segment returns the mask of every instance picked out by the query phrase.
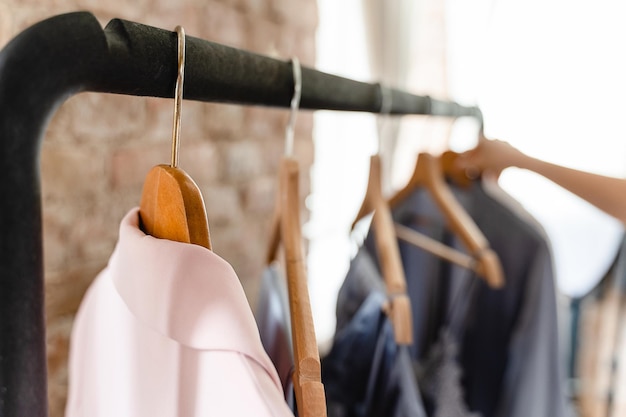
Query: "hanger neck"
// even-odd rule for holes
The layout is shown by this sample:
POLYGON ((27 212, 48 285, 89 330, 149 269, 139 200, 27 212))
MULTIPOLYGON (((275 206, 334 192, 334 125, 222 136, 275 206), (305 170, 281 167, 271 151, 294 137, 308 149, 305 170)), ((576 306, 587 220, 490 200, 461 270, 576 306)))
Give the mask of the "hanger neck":
POLYGON ((199 189, 191 177, 182 170, 166 165, 158 165, 150 170, 144 183, 140 206, 140 214, 141 226, 144 232, 155 237, 186 243, 196 244, 211 250, 211 244, 205 205, 199 189))

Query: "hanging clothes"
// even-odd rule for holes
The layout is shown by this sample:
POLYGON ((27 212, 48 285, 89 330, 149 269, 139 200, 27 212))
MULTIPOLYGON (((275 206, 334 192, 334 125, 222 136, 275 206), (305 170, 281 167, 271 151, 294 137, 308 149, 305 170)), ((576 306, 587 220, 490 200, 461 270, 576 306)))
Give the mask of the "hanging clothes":
POLYGON ((230 265, 214 253, 199 246, 150 237, 140 230, 138 211, 135 207, 121 221, 119 240, 107 267, 99 274, 85 296, 77 314, 71 339, 69 371, 69 394, 66 412, 67 417, 153 417, 225 415, 234 416, 293 416, 284 399, 281 384, 275 368, 262 347, 255 321, 238 278, 230 265))
POLYGON ((329 417, 373 417, 378 416, 401 417, 427 417, 419 394, 407 346, 396 345, 391 322, 383 311, 383 306, 386 300, 385 289, 382 279, 366 254, 360 252, 352 261, 350 270, 338 294, 338 310, 345 306, 347 314, 338 314, 337 330, 330 353, 322 359, 322 380, 326 388, 329 417))
MULTIPOLYGON (((447 314, 447 327, 440 332, 440 340, 429 349, 429 358, 422 364, 414 363, 408 346, 397 347, 400 351, 396 363, 398 371, 397 381, 405 381, 400 384, 403 395, 412 399, 409 403, 418 403, 420 406, 404 406, 397 409, 406 411, 404 415, 423 415, 449 417, 476 417, 468 411, 464 402, 460 367, 457 363, 457 334, 462 331, 462 324, 465 311, 470 304, 461 299, 447 314), (417 407, 422 414, 415 414, 417 407)), ((364 379, 350 374, 356 369, 362 369, 361 374, 371 368, 376 369, 377 361, 368 360, 369 356, 363 352, 363 357, 355 356, 354 351, 361 351, 366 343, 358 340, 352 344, 358 348, 349 349, 342 340, 344 328, 354 327, 353 333, 370 332, 377 328, 377 320, 384 316, 381 311, 381 305, 371 306, 369 316, 361 312, 373 294, 380 294, 383 302, 385 288, 373 258, 366 247, 361 247, 352 262, 338 296, 337 307, 337 334, 332 350, 343 349, 345 358, 332 356, 332 351, 324 361, 323 370, 333 369, 335 380, 342 380, 344 386, 355 386, 364 379), (354 362, 351 366, 344 364, 354 362), (360 320, 355 319, 360 314, 360 320)), ((459 294, 467 295, 468 286, 459 286, 459 294)), ((380 387, 384 387, 386 383, 381 380, 375 383, 380 387)), ((463 282, 471 284, 472 280, 465 276, 463 282)), ((375 373, 369 375, 370 381, 376 380, 375 373)), ((323 374, 324 379, 329 376, 323 374)))
MULTIPOLYGON (((559 356, 555 287, 550 249, 545 235, 537 223, 522 207, 495 185, 484 182, 474 182, 468 189, 452 187, 456 197, 484 234, 501 261, 506 283, 504 289, 494 290, 483 281, 479 282, 459 348, 459 361, 463 374, 462 382, 466 401, 470 410, 479 412, 485 417, 555 417, 571 415, 565 400, 564 375, 559 356)), ((399 241, 400 249, 413 309, 414 337, 413 356, 418 362, 424 360, 430 347, 436 342, 445 319, 445 313, 453 301, 454 276, 460 268, 449 264, 412 245, 399 241)), ((462 247, 446 231, 442 216, 426 191, 418 189, 394 210, 394 220, 451 246, 462 247)), ((369 235, 364 245, 375 255, 373 238, 369 235)))
MULTIPOLYGON (((564 374, 559 357, 556 300, 556 295, 551 254, 546 235, 529 213, 495 184, 484 182, 475 182, 465 189, 454 187, 455 196, 484 234, 501 261, 506 283, 504 289, 494 290, 484 282, 479 282, 474 304, 464 334, 459 358, 462 366, 465 397, 471 410, 478 411, 485 417, 552 417, 569 415, 570 411, 565 402, 564 374)), ((455 271, 456 265, 445 268, 438 266, 439 260, 430 260, 430 270, 422 271, 416 259, 432 256, 400 242, 402 256, 410 287, 408 293, 426 303, 421 310, 415 309, 414 313, 418 315, 431 310, 440 311, 452 301, 448 293, 433 298, 442 305, 432 306, 428 298, 446 270, 455 271)), ((399 222, 409 227, 427 229, 424 224, 430 224, 431 232, 439 226, 441 237, 445 229, 441 218, 428 194, 418 191, 393 213, 399 222)), ((437 322, 419 330, 430 337, 441 324, 437 322)), ((420 358, 430 341, 426 336, 418 350, 420 358)), ((432 317, 419 317, 418 324, 430 321, 432 317)))
POLYGON ((426 356, 423 360, 414 362, 419 389, 422 393, 429 416, 436 417, 481 417, 481 413, 469 411, 465 399, 465 392, 462 383, 463 371, 459 362, 459 354, 467 319, 471 314, 469 310, 474 304, 478 279, 473 272, 457 269, 459 276, 454 280, 457 285, 453 285, 451 296, 453 300, 449 305, 449 309, 446 314, 437 339, 429 348, 426 356))

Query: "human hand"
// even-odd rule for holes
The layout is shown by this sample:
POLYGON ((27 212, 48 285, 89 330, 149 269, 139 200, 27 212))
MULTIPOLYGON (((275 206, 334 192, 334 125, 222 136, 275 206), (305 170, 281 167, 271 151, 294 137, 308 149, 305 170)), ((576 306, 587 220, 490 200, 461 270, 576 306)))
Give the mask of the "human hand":
POLYGON ((477 146, 473 149, 465 152, 460 155, 456 162, 460 169, 470 172, 477 172, 486 173, 498 177, 502 171, 506 168, 514 166, 519 166, 525 155, 520 151, 505 141, 488 139, 481 134, 477 146))

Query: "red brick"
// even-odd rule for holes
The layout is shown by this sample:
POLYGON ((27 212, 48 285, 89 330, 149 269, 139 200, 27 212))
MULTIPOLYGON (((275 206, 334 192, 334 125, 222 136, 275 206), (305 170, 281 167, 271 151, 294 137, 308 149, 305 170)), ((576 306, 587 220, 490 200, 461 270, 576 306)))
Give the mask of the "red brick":
POLYGON ((93 199, 70 203, 66 201, 55 202, 44 204, 43 217, 43 223, 44 237, 43 241, 44 251, 44 265, 47 272, 58 272, 68 268, 68 265, 76 266, 84 262, 92 262, 99 259, 107 259, 112 251, 116 237, 120 217, 113 219, 106 213, 113 209, 113 203, 108 200, 97 203, 93 199))
POLYGON ((106 184, 105 175, 104 153, 101 148, 92 146, 54 145, 49 145, 44 141, 42 148, 40 165, 42 173, 42 194, 45 199, 54 195, 67 197, 93 195, 102 193, 106 184))
POLYGON ((240 11, 231 6, 216 2, 212 2, 197 11, 198 16, 202 23, 201 29, 198 36, 208 40, 226 45, 245 49, 246 45, 246 18, 240 11))
POLYGON ((106 216, 95 210, 100 208, 92 207, 91 210, 86 210, 78 213, 71 228, 68 236, 71 242, 75 242, 75 248, 71 257, 73 263, 78 264, 95 260, 107 259, 113 251, 115 243, 118 233, 119 221, 121 217, 112 223, 108 222, 106 216))
POLYGON ((111 157, 110 166, 110 184, 114 189, 126 187, 136 187, 142 185, 149 170, 154 166, 160 164, 169 164, 171 160, 171 147, 170 143, 155 143, 148 146, 131 146, 115 149, 111 157))
MULTIPOLYGON (((248 31, 247 36, 247 49, 253 52, 277 58, 288 56, 280 53, 284 51, 279 50, 284 34, 282 26, 275 22, 259 19, 254 16, 247 16, 248 21, 247 26, 248 31)), ((287 38, 290 36, 284 36, 287 38)))
POLYGON ((73 266, 72 270, 48 274, 46 277, 45 288, 46 318, 47 323, 53 323, 59 319, 66 316, 73 316, 78 309, 85 293, 92 282, 95 278, 102 270, 106 264, 101 262, 79 266, 73 266))
MULTIPOLYGON (((277 141, 276 140, 262 144, 264 148, 263 159, 264 166, 262 171, 266 174, 273 176, 277 175, 281 159, 285 156, 285 145, 284 140, 277 141)), ((294 141, 294 154, 296 151, 296 145, 294 141)))
POLYGON ((71 316, 57 320, 52 323, 48 324, 46 331, 46 337, 49 381, 48 388, 49 412, 51 417, 56 416, 60 417, 64 415, 65 403, 67 394, 68 376, 66 365, 69 349, 69 338, 73 321, 71 316))
POLYGON ((206 184, 214 182, 218 179, 221 171, 221 163, 216 145, 208 141, 203 142, 195 141, 192 143, 181 144, 180 155, 180 168, 186 171, 194 180, 198 184, 206 184))
POLYGON ((259 232, 262 230, 269 230, 270 217, 266 218, 253 219, 246 216, 240 223, 226 226, 216 226, 211 229, 212 242, 214 251, 232 265, 240 279, 246 290, 248 290, 247 283, 251 280, 259 280, 264 266, 264 261, 266 254, 268 238, 267 234, 259 232))
POLYGON ((258 215, 266 215, 273 213, 276 202, 276 198, 275 194, 278 186, 278 175, 273 175, 271 176, 263 177, 254 179, 245 186, 243 193, 243 205, 247 215, 257 216, 258 215))
POLYGON ((68 263, 70 258, 67 236, 67 224, 64 224, 56 219, 51 217, 52 213, 57 214, 55 212, 63 210, 47 211, 44 208, 43 217, 43 243, 44 267, 47 275, 51 271, 57 271, 63 269, 68 263))
POLYGON ((227 0, 232 3, 239 9, 243 12, 249 15, 256 15, 257 18, 262 17, 266 14, 268 10, 267 1, 263 0, 227 0))
MULTIPOLYGON (((10 15, 12 16, 13 24, 13 33, 12 37, 16 36, 21 32, 31 26, 56 14, 63 13, 62 8, 58 8, 59 11, 44 6, 39 2, 36 4, 24 5, 18 0, 14 0, 14 4, 7 4, 11 9, 10 15)), ((36 0, 30 0, 35 4, 36 0)))
POLYGON ((46 130, 44 143, 49 144, 68 144, 75 144, 76 142, 73 133, 73 127, 77 122, 75 116, 74 101, 69 101, 59 107, 53 115, 46 130))
POLYGON ((206 135, 210 136, 211 140, 234 140, 241 139, 242 132, 245 128, 245 107, 240 105, 234 105, 218 103, 202 103, 205 107, 204 119, 203 119, 206 135))
POLYGON ((315 67, 316 61, 316 39, 315 34, 308 31, 304 31, 300 30, 294 37, 295 41, 295 48, 291 55, 297 55, 302 65, 311 67, 315 67))
POLYGON ((238 189, 232 186, 223 186, 206 186, 201 188, 205 203, 210 227, 218 227, 226 225, 236 225, 242 218, 241 201, 238 189))
POLYGON ((168 0, 162 1, 155 1, 147 7, 146 13, 140 20, 141 23, 167 30, 174 31, 176 26, 181 25, 185 29, 186 35, 195 37, 206 38, 204 34, 204 27, 206 23, 202 19, 201 6, 194 6, 190 1, 178 2, 168 0))
POLYGON ((258 139, 265 141, 284 141, 285 135, 285 130, 288 118, 288 110, 283 108, 257 107, 250 107, 245 110, 245 130, 247 137, 258 139))
POLYGON ((318 15, 317 2, 308 0, 289 1, 281 0, 270 0, 270 18, 280 24, 287 24, 298 27, 302 27, 308 29, 315 29, 318 24, 318 15))
MULTIPOLYGON (((173 119, 174 111, 174 100, 170 98, 155 98, 151 97, 146 100, 146 110, 147 114, 145 126, 139 137, 148 141, 163 142, 171 143, 172 134, 174 123, 173 119)), ((204 124, 204 120, 206 119, 207 103, 198 102, 184 99, 181 108, 181 124, 180 129, 181 141, 181 145, 186 142, 205 138, 207 134, 204 124)))
POLYGON ((77 142, 83 142, 94 143, 94 141, 101 142, 125 143, 131 138, 142 137, 146 124, 146 99, 141 97, 96 93, 85 93, 72 97, 63 106, 69 106, 73 115, 72 130, 72 135, 77 142))
POLYGON ((225 162, 223 168, 223 177, 226 182, 233 183, 239 183, 244 181, 248 181, 254 178, 262 172, 264 165, 263 160, 264 150, 259 141, 247 141, 229 143, 225 149, 225 162))

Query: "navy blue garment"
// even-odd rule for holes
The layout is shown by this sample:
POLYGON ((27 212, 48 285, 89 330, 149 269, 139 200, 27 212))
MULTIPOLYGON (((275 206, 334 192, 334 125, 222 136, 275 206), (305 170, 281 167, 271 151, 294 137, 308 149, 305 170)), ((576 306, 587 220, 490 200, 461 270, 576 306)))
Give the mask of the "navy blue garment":
MULTIPOLYGON (((569 415, 570 411, 565 401, 564 374, 559 356, 555 287, 551 254, 545 234, 530 215, 500 189, 486 189, 486 184, 478 182, 466 189, 453 189, 456 197, 483 233, 499 257, 503 267, 506 283, 503 289, 493 290, 480 280, 460 343, 459 360, 463 373, 463 386, 466 401, 471 411, 478 411, 485 417, 559 417, 569 415)), ((414 246, 400 241, 399 245, 413 310, 414 338, 413 357, 418 361, 424 360, 445 322, 445 312, 452 301, 451 295, 458 284, 459 269, 414 246)), ((455 247, 462 246, 446 232, 444 220, 427 191, 419 189, 392 212, 396 221, 455 247)), ((367 237, 365 246, 375 255, 375 248, 372 235, 367 237)))
POLYGON ((293 351, 291 337, 291 324, 286 281, 280 272, 276 264, 271 264, 263 272, 256 309, 254 313, 261 339, 262 345, 276 368, 282 384, 285 398, 291 409, 296 414, 295 396, 292 378, 294 367, 293 351))
MULTIPOLYGON (((366 281, 373 286, 369 287, 356 274, 349 274, 339 293, 338 307, 347 306, 351 313, 342 316, 331 350, 327 356, 322 359, 322 381, 325 386, 329 417, 373 417, 378 416, 401 417, 426 417, 416 384, 410 355, 407 346, 398 346, 395 342, 391 324, 382 310, 387 295, 377 289, 380 285, 380 279, 366 281)), ((362 257, 356 257, 352 265, 368 261, 362 257)), ((365 271, 376 271, 365 267, 365 271)))
MULTIPOLYGON (((465 401, 462 379, 462 370, 458 360, 459 346, 468 310, 472 305, 477 279, 472 271, 458 270, 459 275, 451 278, 458 285, 449 285, 449 292, 454 299, 447 310, 442 312, 444 322, 433 344, 428 349, 426 357, 420 361, 414 361, 414 371, 426 414, 433 417, 479 417, 479 413, 470 412, 465 401)), ((373 291, 382 292, 384 288, 380 275, 371 256, 366 247, 361 247, 352 262, 343 285, 339 293, 337 308, 337 317, 338 327, 341 328, 354 317, 360 303, 373 291)), ((404 352, 409 356, 409 349, 403 347, 404 352)))

